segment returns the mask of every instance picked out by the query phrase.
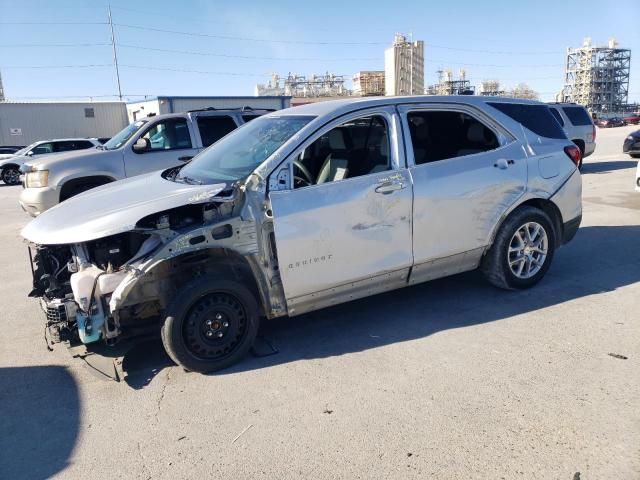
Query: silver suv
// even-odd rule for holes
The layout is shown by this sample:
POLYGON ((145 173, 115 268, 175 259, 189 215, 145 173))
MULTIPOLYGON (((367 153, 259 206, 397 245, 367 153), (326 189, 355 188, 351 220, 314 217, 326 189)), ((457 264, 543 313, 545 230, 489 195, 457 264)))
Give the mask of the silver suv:
POLYGON ((103 145, 100 149, 83 152, 75 152, 26 162, 22 168, 25 188, 21 194, 19 201, 24 211, 32 216, 36 216, 55 205, 84 191, 118 180, 185 163, 199 152, 238 127, 270 110, 255 110, 246 107, 241 109, 225 110, 208 109, 143 118, 126 127, 103 145))
POLYGON ((169 357, 189 371, 208 372, 229 366, 246 354, 256 337, 259 319, 294 315, 480 267, 489 282, 504 289, 527 289, 543 279, 558 248, 573 237, 581 221, 581 177, 577 169, 581 152, 568 139, 544 103, 490 97, 417 97, 374 98, 316 103, 270 113, 229 134, 183 166, 128 179, 84 193, 37 217, 21 233, 30 242, 33 256, 33 296, 40 296, 51 341, 64 341, 76 348, 76 354, 90 361, 112 344, 126 345, 141 335, 160 333, 169 357))
MULTIPOLYGON (((576 144, 581 150, 582 158, 589 156, 595 151, 596 145, 595 141, 596 135, 596 128, 592 119, 588 112, 583 106, 573 103, 551 103, 549 105, 551 112, 562 127, 570 140, 576 144)), ((579 168, 583 165, 581 160, 579 168)))

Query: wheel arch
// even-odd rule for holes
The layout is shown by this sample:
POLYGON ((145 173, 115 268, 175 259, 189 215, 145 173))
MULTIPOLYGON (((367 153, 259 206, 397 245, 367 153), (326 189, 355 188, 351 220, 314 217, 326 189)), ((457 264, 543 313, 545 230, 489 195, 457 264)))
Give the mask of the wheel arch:
POLYGON ((20 169, 21 165, 14 163, 10 162, 12 163, 7 163, 1 166, 0 167, 0 172, 9 167, 14 167, 18 169, 20 169))
POLYGON ((524 206, 530 206, 541 210, 547 214, 553 223, 554 229, 555 244, 558 246, 562 245, 564 223, 560 210, 556 204, 551 200, 542 198, 535 197, 523 201, 515 206, 506 213, 497 224, 494 229, 491 236, 491 240, 485 251, 489 249, 493 243, 497 233, 502 225, 515 211, 524 206))
POLYGON ((72 178, 64 182, 60 189, 59 201, 63 201, 67 199, 72 191, 79 186, 90 183, 97 183, 98 185, 102 185, 116 181, 116 179, 110 176, 106 175, 92 175, 86 176, 72 178))
POLYGON ((179 255, 161 260, 144 270, 144 275, 137 278, 125 294, 118 308, 152 300, 158 300, 163 309, 173 300, 183 286, 198 278, 209 277, 229 278, 238 281, 247 287, 254 296, 259 307, 260 313, 264 316, 266 309, 265 290, 259 286, 263 283, 256 277, 250 262, 247 257, 231 249, 220 247, 212 247, 183 253, 179 255))

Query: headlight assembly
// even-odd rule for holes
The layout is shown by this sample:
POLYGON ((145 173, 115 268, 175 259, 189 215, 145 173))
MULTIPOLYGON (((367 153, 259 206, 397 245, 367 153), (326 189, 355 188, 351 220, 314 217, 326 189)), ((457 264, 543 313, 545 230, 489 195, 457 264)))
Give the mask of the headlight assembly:
POLYGON ((48 180, 49 170, 39 170, 26 173, 25 178, 25 188, 37 188, 46 187, 48 184, 48 180))

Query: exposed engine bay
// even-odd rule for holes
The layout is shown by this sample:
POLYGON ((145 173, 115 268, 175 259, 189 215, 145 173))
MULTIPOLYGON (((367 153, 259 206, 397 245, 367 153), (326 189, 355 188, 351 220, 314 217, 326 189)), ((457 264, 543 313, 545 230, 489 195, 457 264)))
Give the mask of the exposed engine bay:
POLYGON ((286 310, 278 270, 270 211, 256 198, 248 198, 244 188, 221 191, 212 198, 194 198, 192 203, 147 215, 137 221, 130 230, 79 243, 56 245, 40 245, 30 242, 29 250, 33 275, 33 288, 29 296, 39 298, 46 317, 46 337, 48 347, 56 343, 65 343, 70 347, 81 345, 114 346, 124 340, 158 333, 165 309, 181 286, 200 276, 213 275, 234 277, 255 286, 256 298, 261 299, 263 315, 273 317, 285 314, 286 310))

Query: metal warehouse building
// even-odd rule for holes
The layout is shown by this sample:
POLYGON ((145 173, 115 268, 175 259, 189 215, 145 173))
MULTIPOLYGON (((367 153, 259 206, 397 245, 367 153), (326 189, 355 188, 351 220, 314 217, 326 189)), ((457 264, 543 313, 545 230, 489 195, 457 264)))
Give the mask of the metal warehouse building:
POLYGON ((290 106, 291 96, 267 96, 263 97, 245 96, 160 96, 149 99, 127 103, 120 101, 74 102, 16 102, 10 101, 0 102, 0 145, 27 145, 38 140, 75 137, 110 137, 135 120, 149 115, 181 112, 211 107, 220 109, 248 107, 279 110, 290 106))
POLYGON ((248 107, 256 109, 273 109, 277 110, 290 107, 291 97, 287 96, 236 96, 232 97, 218 96, 160 96, 135 102, 129 102, 126 107, 130 123, 140 118, 148 116, 150 114, 154 115, 181 112, 211 107, 220 109, 227 108, 237 108, 248 107))
POLYGON ((27 145, 38 140, 54 138, 83 137, 110 137, 125 127, 128 123, 126 104, 120 101, 86 102, 18 102, 6 101, 0 103, 0 145, 27 145))

